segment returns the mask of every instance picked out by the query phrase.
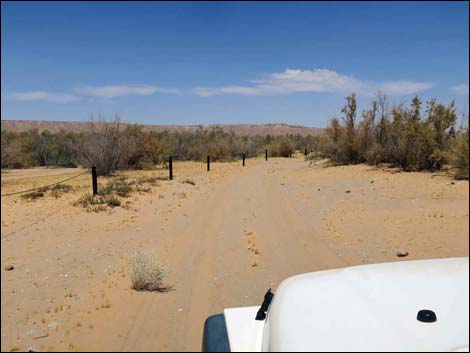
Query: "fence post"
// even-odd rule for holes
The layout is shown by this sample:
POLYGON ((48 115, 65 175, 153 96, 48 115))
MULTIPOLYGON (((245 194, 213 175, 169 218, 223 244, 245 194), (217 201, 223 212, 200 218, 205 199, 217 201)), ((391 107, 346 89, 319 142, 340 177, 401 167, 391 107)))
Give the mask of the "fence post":
POLYGON ((308 154, 307 147, 305 147, 305 152, 304 153, 306 157, 308 154))
POLYGON ((207 155, 207 171, 210 171, 210 157, 211 156, 207 155))
POLYGON ((265 153, 265 160, 268 161, 268 151, 266 148, 265 153))
POLYGON ((292 150, 289 150, 289 158, 292 158, 292 150))
POLYGON ((94 166, 92 166, 92 181, 93 195, 97 195, 98 192, 97 177, 96 167, 94 166))
POLYGON ((172 156, 170 156, 169 159, 169 180, 172 180, 173 178, 173 169, 172 156))
POLYGON ((242 156, 243 160, 243 164, 241 165, 245 166, 245 153, 244 151, 242 156))

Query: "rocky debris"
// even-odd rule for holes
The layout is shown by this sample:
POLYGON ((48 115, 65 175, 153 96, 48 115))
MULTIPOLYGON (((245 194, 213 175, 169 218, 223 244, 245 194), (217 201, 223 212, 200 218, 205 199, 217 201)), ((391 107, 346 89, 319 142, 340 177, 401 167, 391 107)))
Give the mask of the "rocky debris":
POLYGON ((11 265, 7 265, 4 267, 5 271, 12 271, 14 268, 15 267, 11 265))
POLYGON ((51 321, 53 322, 49 323, 47 327, 50 328, 55 328, 59 326, 59 322, 57 321, 51 321))
POLYGON ((351 193, 351 190, 350 189, 346 189, 345 192, 346 193, 351 193))
POLYGON ((373 184, 375 181, 375 179, 371 179, 373 180, 370 180, 370 184, 373 184))
POLYGON ((398 252, 397 250, 396 256, 399 257, 405 257, 409 255, 408 251, 404 250, 399 250, 398 252))
POLYGON ((48 334, 44 332, 40 331, 39 331, 36 329, 31 329, 26 332, 27 337, 28 336, 32 336, 33 339, 38 339, 48 337, 48 334))
POLYGON ((30 331, 29 329, 26 333, 27 336, 32 336, 36 335, 38 331, 35 329, 31 329, 30 331))

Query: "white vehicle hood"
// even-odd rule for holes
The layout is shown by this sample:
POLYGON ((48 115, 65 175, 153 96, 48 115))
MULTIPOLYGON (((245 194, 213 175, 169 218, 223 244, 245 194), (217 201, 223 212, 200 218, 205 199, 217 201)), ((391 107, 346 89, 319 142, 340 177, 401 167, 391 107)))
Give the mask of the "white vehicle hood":
POLYGON ((469 258, 464 258, 410 261, 358 266, 341 269, 316 272, 292 277, 282 282, 276 291, 265 321, 254 321, 258 307, 235 308, 224 311, 231 351, 468 351, 469 341, 469 258), (431 310, 437 315, 437 321, 430 323, 417 321, 417 312, 424 309, 431 310))
POLYGON ((351 267, 344 269, 318 272, 292 277, 283 282, 277 290, 270 308, 264 333, 263 350, 268 351, 449 351, 468 350, 469 340, 469 262, 467 258, 410 261, 351 267), (423 309, 434 310, 438 320, 429 324, 417 320, 417 312, 423 309))

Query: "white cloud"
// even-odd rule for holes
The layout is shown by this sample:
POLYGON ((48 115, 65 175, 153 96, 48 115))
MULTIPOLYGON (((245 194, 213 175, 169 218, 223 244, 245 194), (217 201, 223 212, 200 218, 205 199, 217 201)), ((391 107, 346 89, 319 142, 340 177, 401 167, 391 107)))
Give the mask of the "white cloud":
POLYGON ((32 91, 28 92, 21 92, 8 94, 7 97, 11 99, 22 101, 48 101, 52 102, 65 103, 79 100, 81 98, 78 96, 73 94, 61 93, 56 93, 41 91, 32 91))
POLYGON ((429 82, 421 82, 399 81, 390 81, 392 82, 387 82, 378 85, 377 89, 387 94, 392 95, 404 95, 413 94, 432 88, 433 84, 429 82))
POLYGON ((450 90, 456 94, 463 95, 469 95, 469 84, 462 84, 458 85, 452 86, 451 85, 450 90))
POLYGON ((284 72, 265 75, 262 79, 251 81, 252 85, 240 86, 206 87, 198 87, 192 90, 194 94, 204 97, 221 94, 230 94, 261 95, 284 94, 295 92, 331 92, 348 93, 353 91, 359 94, 368 95, 373 95, 379 90, 390 95, 405 95, 419 92, 432 87, 432 83, 426 82, 393 81, 382 83, 378 83, 363 81, 352 76, 343 75, 331 70, 326 69, 304 70, 287 69, 284 72))
POLYGON ((155 93, 161 93, 172 94, 179 93, 179 91, 175 89, 171 89, 154 86, 142 85, 109 85, 107 86, 84 86, 76 88, 75 91, 80 94, 87 96, 91 96, 103 98, 111 98, 120 96, 131 95, 151 95, 155 93))

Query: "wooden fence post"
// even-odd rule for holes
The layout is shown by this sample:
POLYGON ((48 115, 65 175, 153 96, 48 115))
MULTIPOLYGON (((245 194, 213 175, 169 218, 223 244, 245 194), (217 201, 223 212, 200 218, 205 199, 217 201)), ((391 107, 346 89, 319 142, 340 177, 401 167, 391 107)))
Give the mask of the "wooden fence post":
POLYGON ((266 148, 265 153, 265 160, 268 161, 268 151, 266 148))
POLYGON ((169 179, 172 180, 173 178, 173 169, 172 156, 170 156, 169 159, 169 179))
POLYGON ((304 153, 306 157, 308 154, 307 147, 305 147, 305 152, 304 153))
POLYGON ((92 166, 92 181, 93 195, 97 195, 98 192, 97 177, 96 167, 94 166, 92 166))
POLYGON ((245 166, 245 152, 243 152, 243 157, 242 155, 243 161, 243 166, 245 166))
POLYGON ((207 155, 207 171, 210 171, 210 157, 211 156, 207 155))

